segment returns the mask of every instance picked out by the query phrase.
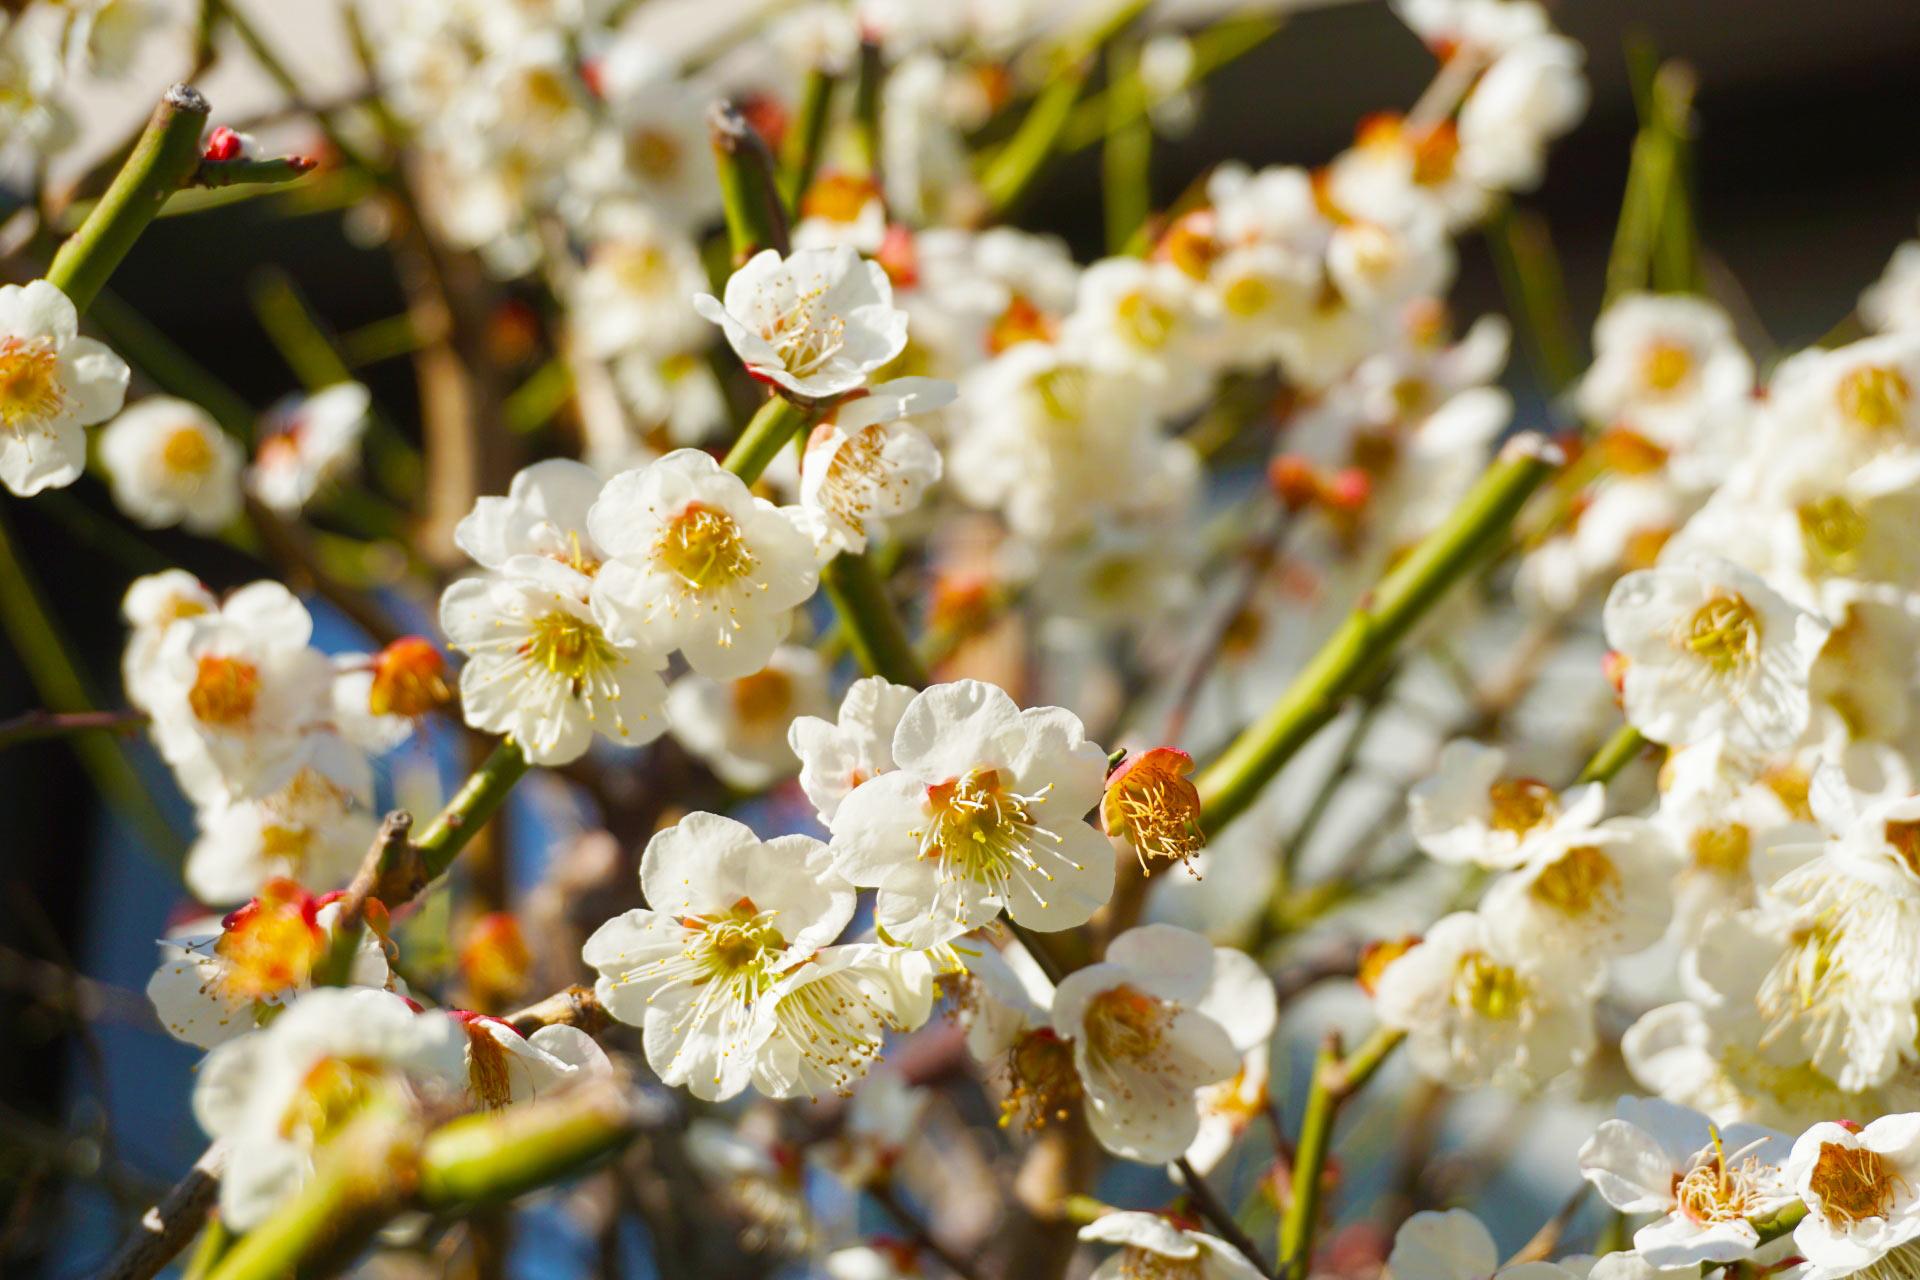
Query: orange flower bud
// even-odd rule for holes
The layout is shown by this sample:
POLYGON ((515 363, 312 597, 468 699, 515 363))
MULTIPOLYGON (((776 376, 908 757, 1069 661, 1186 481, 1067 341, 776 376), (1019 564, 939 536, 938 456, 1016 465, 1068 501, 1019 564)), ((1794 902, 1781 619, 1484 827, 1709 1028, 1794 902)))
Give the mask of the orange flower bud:
POLYGON ((1110 777, 1100 811, 1105 832, 1124 839, 1134 848, 1144 874, 1151 874, 1150 858, 1183 862, 1203 847, 1206 839, 1200 824, 1200 801, 1197 788, 1187 776, 1194 766, 1189 754, 1170 747, 1157 747, 1124 763, 1110 777))
POLYGON ((421 716, 446 704, 453 696, 446 678, 446 661, 430 641, 418 636, 409 636, 395 640, 373 659, 374 676, 369 695, 369 711, 375 715, 421 716))

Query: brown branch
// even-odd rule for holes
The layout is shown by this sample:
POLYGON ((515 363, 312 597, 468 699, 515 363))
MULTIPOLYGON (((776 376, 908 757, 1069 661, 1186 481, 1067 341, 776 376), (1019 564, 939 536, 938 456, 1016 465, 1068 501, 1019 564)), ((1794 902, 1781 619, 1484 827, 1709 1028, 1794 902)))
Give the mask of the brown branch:
POLYGON ((132 709, 61 712, 36 708, 0 722, 0 749, 26 742, 90 731, 129 732, 144 726, 150 720, 146 713, 132 709))
POLYGON ((208 1147, 184 1177, 144 1214, 132 1233, 99 1274, 98 1280, 150 1280, 168 1265, 197 1234, 217 1199, 220 1173, 225 1160, 225 1150, 218 1142, 208 1147))
POLYGON ((897 1196, 890 1185, 884 1181, 867 1188, 873 1198, 919 1249, 937 1258, 949 1271, 965 1280, 979 1280, 977 1270, 934 1237, 929 1229, 897 1196))
POLYGON ((1236 1250, 1264 1276, 1273 1277, 1273 1270, 1257 1246, 1240 1226, 1230 1209, 1218 1199, 1203 1177, 1183 1154, 1174 1162, 1187 1195, 1194 1208, 1219 1236, 1236 1250))
POLYGON ((546 1026, 563 1025, 576 1027, 592 1036, 609 1025, 611 1019, 592 988, 576 984, 554 993, 507 1016, 504 1020, 524 1035, 546 1026))

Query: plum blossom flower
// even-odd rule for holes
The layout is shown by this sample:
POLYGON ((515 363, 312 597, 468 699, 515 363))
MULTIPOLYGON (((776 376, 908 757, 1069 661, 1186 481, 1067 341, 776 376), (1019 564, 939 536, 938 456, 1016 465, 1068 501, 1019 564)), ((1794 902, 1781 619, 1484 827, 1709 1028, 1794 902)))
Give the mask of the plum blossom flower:
POLYGON ((721 327, 729 343, 753 375, 803 399, 825 401, 863 387, 871 374, 897 357, 906 345, 908 314, 894 307, 891 283, 883 269, 845 245, 829 248, 799 250, 785 258, 771 248, 755 256, 728 278, 723 301, 705 293, 695 297, 694 306, 703 317, 721 327))
POLYGON ((199 900, 213 904, 241 901, 259 892, 270 880, 285 877, 315 889, 343 888, 365 856, 375 834, 375 821, 364 806, 372 801, 372 777, 365 758, 345 742, 317 734, 305 761, 283 786, 261 797, 207 805, 198 814, 200 833, 188 855, 183 878, 199 900))
POLYGON ((1627 720, 1650 739, 1675 746, 1690 745, 1719 732, 1736 748, 1762 753, 1788 747, 1806 726, 1810 712, 1809 673, 1831 629, 1822 618, 1793 604, 1754 574, 1727 561, 1702 559, 1681 565, 1636 571, 1621 578, 1609 593, 1603 618, 1609 645, 1628 659, 1623 692, 1627 720))
POLYGON ((1592 961, 1638 952, 1659 939, 1671 916, 1671 879, 1680 859, 1660 829, 1641 819, 1616 818, 1592 827, 1563 826, 1534 842, 1526 862, 1491 885, 1482 901, 1482 913, 1492 930, 1507 937, 1517 952, 1553 958, 1553 962, 1592 967, 1592 961))
POLYGON ((1054 1033, 1072 1042, 1073 1062, 1085 1092, 1087 1119, 1097 1140, 1115 1154, 1145 1162, 1169 1162, 1185 1152, 1199 1131, 1195 1094, 1200 1087, 1231 1078, 1240 1068, 1240 1053, 1220 1020, 1238 1013, 1217 1001, 1211 1011, 1204 1007, 1216 961, 1214 947, 1202 936, 1172 925, 1146 925, 1124 932, 1108 946, 1104 960, 1067 974, 1056 991, 1051 1016, 1054 1033))
POLYGON ((893 737, 902 717, 918 691, 909 686, 896 685, 877 675, 856 680, 845 692, 835 721, 809 715, 795 716, 788 730, 788 744, 801 763, 799 783, 823 823, 831 824, 842 800, 863 782, 895 767, 892 751, 893 737))
POLYGON ((358 382, 340 382, 310 395, 290 397, 271 408, 261 421, 258 447, 245 479, 248 492, 263 505, 282 516, 293 517, 328 483, 347 476, 357 464, 359 447, 366 430, 371 399, 368 389, 358 382))
POLYGON ((658 674, 666 659, 616 629, 592 592, 592 580, 566 565, 525 555, 513 561, 514 574, 472 577, 451 584, 440 600, 440 622, 450 647, 470 655, 460 674, 462 712, 469 726, 511 737, 533 763, 548 765, 566 763, 584 754, 596 733, 624 745, 642 745, 666 730, 664 682, 658 674))
POLYGON ((586 942, 582 958, 600 973, 595 992, 613 1017, 642 1028, 648 1062, 665 1083, 684 1085, 699 1098, 715 1100, 734 1096, 751 1082, 761 1052, 777 1029, 769 994, 839 934, 853 916, 855 894, 833 869, 826 845, 805 836, 786 836, 762 843, 745 825, 716 815, 696 812, 654 836, 642 856, 639 879, 650 908, 632 910, 603 924, 586 942))
POLYGON ((1415 1212, 1398 1230, 1383 1273, 1397 1280, 1494 1280, 1571 1280, 1570 1273, 1560 1264, 1533 1262, 1500 1268, 1494 1239, 1472 1212, 1457 1210, 1415 1212))
POLYGON ((199 406, 173 397, 157 396, 145 398, 118 415, 100 434, 100 457, 110 477, 115 504, 143 527, 156 528, 180 525, 201 535, 217 531, 238 513, 241 499, 239 480, 242 457, 239 447, 199 406))
POLYGON ((122 599, 122 615, 130 629, 122 660, 123 683, 130 705, 143 710, 151 710, 151 679, 165 635, 177 622, 218 611, 219 599, 191 573, 180 569, 168 569, 133 580, 122 599))
POLYGON ((1441 752, 1433 775, 1414 785, 1408 797, 1409 824, 1415 840, 1426 854, 1447 863, 1469 863, 1495 869, 1511 868, 1524 862, 1533 843, 1560 829, 1590 827, 1600 816, 1605 804, 1604 788, 1598 785, 1579 786, 1563 793, 1534 778, 1506 775, 1507 753, 1465 738, 1449 742, 1441 752))
POLYGON ((1458 1088, 1490 1083, 1521 1089, 1535 1088, 1586 1059, 1594 1042, 1588 975, 1545 963, 1546 958, 1514 949, 1480 915, 1462 911, 1443 918, 1428 930, 1421 942, 1394 960, 1378 978, 1374 993, 1375 1010, 1384 1025, 1407 1032, 1409 1057, 1423 1074, 1458 1088))
POLYGON ((588 466, 571 460, 556 458, 534 463, 516 473, 505 496, 479 496, 472 511, 460 520, 453 533, 456 544, 477 563, 491 570, 506 571, 516 557, 537 557, 557 562, 589 578, 595 575, 606 557, 587 529, 589 512, 603 490, 602 478, 588 466))
POLYGON ((925 378, 901 378, 874 388, 866 395, 848 399, 812 429, 802 458, 799 502, 824 553, 861 553, 879 522, 917 509, 927 487, 940 480, 943 459, 930 437, 903 418, 937 410, 954 401, 956 391, 951 383, 925 378))
POLYGON ((831 823, 836 867, 852 884, 879 889, 875 919, 891 938, 908 946, 933 946, 988 923, 1002 908, 1021 925, 1053 931, 1082 923, 1110 897, 1115 872, 1112 848, 1082 818, 1100 799, 1105 773, 1105 753, 1087 739, 1080 719, 1060 708, 1019 709, 998 687, 970 680, 935 686, 916 696, 903 713, 891 747, 896 768, 865 781, 842 800, 831 823))
POLYGON ((106 420, 121 409, 130 375, 127 364, 101 343, 78 335, 78 315, 72 302, 54 284, 38 279, 26 285, 0 285, 0 482, 18 496, 29 497, 45 489, 71 484, 84 468, 86 449, 85 427, 106 420))
POLYGON ((217 1046, 202 1063, 194 1085, 193 1111, 204 1132, 228 1145, 228 1160, 220 1182, 220 1214, 239 1231, 256 1225, 312 1175, 314 1153, 377 1096, 414 1093, 452 1094, 464 1088, 466 1038, 451 1016, 418 1012, 401 996, 368 988, 328 988, 305 993, 267 1027, 217 1046))
POLYGON ((1739 1124, 1719 1128, 1697 1112, 1658 1099, 1620 1098, 1616 1117, 1602 1122, 1578 1153, 1582 1174, 1612 1207, 1624 1213, 1664 1215, 1634 1232, 1634 1248, 1650 1265, 1662 1269, 1696 1266, 1704 1262, 1732 1262, 1751 1256, 1761 1242, 1753 1221, 1767 1217, 1796 1199, 1780 1168, 1790 1145, 1786 1136, 1758 1126, 1739 1124))
POLYGON ((1090 1280, 1130 1280, 1134 1277, 1157 1276, 1180 1277, 1184 1280, 1256 1280, 1262 1273, 1227 1242, 1209 1234, 1184 1228, 1160 1214, 1119 1210, 1104 1215, 1080 1229, 1078 1237, 1081 1241, 1121 1245, 1120 1251, 1106 1258, 1094 1271, 1090 1280))
POLYGON ((574 1026, 548 1025, 524 1035, 504 1019, 458 1010, 452 1015, 466 1034, 466 1088, 473 1103, 481 1109, 494 1110, 547 1095, 588 1078, 609 1076, 614 1069, 604 1050, 585 1032, 574 1026))
POLYGON ((1754 389, 1753 361, 1736 341, 1729 316, 1713 303, 1693 296, 1631 294, 1611 303, 1594 328, 1595 361, 1581 381, 1577 398, 1582 415, 1599 427, 1627 427, 1662 449, 1676 450, 1695 442, 1702 430, 1741 406, 1754 389))
POLYGON ((571 311, 588 351, 605 358, 637 349, 662 357, 701 348, 711 332, 690 304, 693 296, 706 288, 707 276, 695 245, 684 231, 664 223, 643 205, 622 202, 601 212, 595 226, 596 235, 574 288, 571 311))
POLYGON ((1785 1176, 1809 1210, 1793 1233, 1796 1249, 1807 1260, 1809 1280, 1830 1280, 1869 1269, 1894 1250, 1920 1237, 1920 1114, 1885 1115, 1857 1130, 1830 1121, 1813 1125, 1795 1141, 1785 1164, 1785 1176))
POLYGON ((611 557, 595 583, 594 602, 608 616, 613 636, 663 652, 679 648, 695 672, 716 679, 733 679, 762 669, 787 631, 788 611, 812 595, 819 581, 813 543, 789 514, 752 495, 744 483, 703 452, 682 448, 650 465, 612 478, 588 515, 593 541, 611 557))
POLYGON ((789 742, 789 729, 796 718, 827 710, 827 666, 821 657, 811 649, 788 645, 777 648, 764 669, 729 681, 715 681, 692 673, 682 677, 669 689, 666 704, 672 732, 677 741, 709 765, 722 782, 745 791, 757 791, 793 773, 798 762, 789 742))
MULTIPOLYGON (((164 1028, 177 1039, 208 1049, 252 1030, 259 1019, 310 986, 311 972, 328 947, 339 910, 338 899, 315 899, 290 880, 270 880, 255 899, 224 917, 211 932, 197 927, 160 942, 164 959, 147 984, 147 994, 164 1028)), ((374 929, 361 933, 348 974, 352 986, 385 988, 392 980, 382 940, 374 929)))

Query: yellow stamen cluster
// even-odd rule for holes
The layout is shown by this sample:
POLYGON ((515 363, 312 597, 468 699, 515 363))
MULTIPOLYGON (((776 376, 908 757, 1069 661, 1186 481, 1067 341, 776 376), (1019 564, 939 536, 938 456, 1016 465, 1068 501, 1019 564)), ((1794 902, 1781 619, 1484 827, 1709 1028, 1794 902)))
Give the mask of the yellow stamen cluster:
POLYGON ((161 460, 166 470, 182 478, 198 478, 205 475, 215 462, 215 453, 205 434, 193 426, 183 426, 169 433, 162 445, 161 460))
POLYGON ((1710 1149, 1697 1154, 1684 1174, 1676 1170, 1671 1191, 1678 1209, 1693 1222, 1704 1225, 1747 1218, 1755 1210, 1761 1198, 1763 1164, 1754 1156, 1730 1161, 1716 1128, 1710 1149))
POLYGON ((565 680, 574 698, 579 699, 606 669, 618 663, 618 652, 591 619, 583 618, 565 609, 557 609, 534 620, 521 650, 530 661, 565 680))
POLYGON ((1569 849, 1539 873, 1529 888, 1529 896, 1535 901, 1569 917, 1583 916, 1613 906, 1623 882, 1619 869, 1601 848, 1593 845, 1580 845, 1569 849))
POLYGON ((1467 1008, 1483 1018, 1502 1020, 1517 1016, 1527 997, 1527 985, 1514 968, 1499 963, 1483 952, 1471 951, 1462 955, 1457 962, 1449 1002, 1458 1007, 1467 1008))
POLYGON ((1204 1252, 1190 1258, 1177 1258, 1136 1246, 1128 1246, 1119 1255, 1117 1273, 1121 1280, 1203 1280, 1206 1274, 1206 1256, 1204 1252))
POLYGON ((1186 862, 1207 843, 1200 821, 1200 800, 1196 786, 1186 775, 1192 770, 1192 759, 1183 752, 1162 747, 1147 752, 1122 766, 1111 776, 1100 809, 1107 834, 1125 839, 1134 849, 1143 874, 1152 874, 1151 859, 1186 862))
POLYGON ((845 343, 846 323, 843 317, 831 313, 821 314, 823 290, 815 289, 798 296, 791 305, 762 327, 760 336, 774 348, 783 369, 796 376, 805 376, 819 369, 841 350, 845 343))
POLYGON ((885 455, 888 433, 884 424, 872 424, 848 436, 831 456, 819 494, 820 503, 856 534, 865 534, 865 520, 875 504, 876 490, 898 492, 905 482, 886 467, 885 455))
POLYGON ((0 424, 18 434, 56 417, 65 405, 65 395, 59 379, 58 353, 52 341, 44 337, 27 339, 11 336, 0 340, 0 424))
POLYGON ((1657 393, 1668 394, 1680 388, 1692 372, 1694 365, 1692 353, 1686 346, 1670 341, 1658 340, 1648 345, 1641 357, 1641 376, 1646 389, 1657 393))
POLYGON ((1804 547, 1809 559, 1817 566, 1831 573, 1846 574, 1857 569, 1868 531, 1866 519, 1856 506, 1838 493, 1800 505, 1796 512, 1804 547))
POLYGON ((1828 1221, 1848 1227, 1862 1220, 1887 1217, 1899 1192, 1911 1189, 1890 1161, 1875 1151, 1835 1142, 1824 1142, 1808 1178, 1808 1190, 1819 1204, 1821 1213, 1828 1221))
POLYGON ((751 573, 756 563, 737 522, 726 511, 695 501, 664 523, 654 546, 654 558, 693 592, 705 592, 730 585, 751 573))
POLYGON ((267 883, 259 897, 230 915, 212 949, 222 962, 217 980, 223 995, 234 1002, 257 1001, 305 984, 326 946, 327 936, 315 921, 315 902, 295 884, 284 879, 267 883))
POLYGON ((1520 777, 1498 779, 1488 787, 1488 824, 1493 830, 1520 837, 1550 822, 1559 814, 1558 798, 1554 790, 1544 782, 1533 778, 1520 777))
POLYGON ((303 1079, 281 1119, 280 1135, 310 1148, 317 1147, 340 1130, 353 1115, 372 1098, 385 1074, 380 1064, 369 1060, 346 1057, 328 1057, 315 1064, 303 1079))
POLYGON ((1868 365, 1852 370, 1839 381, 1835 393, 1838 410, 1848 421, 1871 433, 1893 430, 1901 427, 1913 397, 1912 386, 1902 371, 1894 367, 1868 365))
POLYGON ((1064 1122, 1084 1093, 1074 1062, 1071 1044, 1048 1028, 1026 1032, 1007 1054, 1009 1089, 1001 1104, 1000 1126, 1007 1127, 1019 1116, 1028 1130, 1039 1130, 1050 1122, 1064 1122))
POLYGON ((1044 802, 1052 784, 1037 794, 1014 793, 996 768, 980 768, 954 779, 927 787, 929 824, 909 833, 918 841, 920 858, 937 861, 944 881, 970 881, 985 885, 1004 900, 1012 881, 1022 877, 1044 904, 1038 889, 1055 878, 1035 855, 1043 844, 1061 845, 1062 837, 1038 824, 1033 811, 1044 802))
POLYGON ((201 723, 226 727, 239 725, 251 717, 261 690, 262 678, 258 667, 242 659, 219 655, 206 655, 198 659, 195 680, 188 693, 189 708, 201 723))
POLYGON ((1116 305, 1116 316, 1123 331, 1135 345, 1151 350, 1157 350, 1166 345, 1173 335, 1178 320, 1170 308, 1142 291, 1135 291, 1124 296, 1116 305))
POLYGON ((1698 608, 1687 623, 1682 642, 1687 649, 1706 662, 1718 675, 1730 675, 1744 670, 1758 659, 1761 641, 1761 623, 1757 611, 1739 595, 1730 593, 1716 596, 1698 608))
POLYGON ((1745 824, 1734 822, 1718 828, 1702 828, 1695 831, 1688 842, 1693 865, 1699 869, 1725 875, 1740 876, 1746 873, 1751 855, 1751 832, 1745 824))

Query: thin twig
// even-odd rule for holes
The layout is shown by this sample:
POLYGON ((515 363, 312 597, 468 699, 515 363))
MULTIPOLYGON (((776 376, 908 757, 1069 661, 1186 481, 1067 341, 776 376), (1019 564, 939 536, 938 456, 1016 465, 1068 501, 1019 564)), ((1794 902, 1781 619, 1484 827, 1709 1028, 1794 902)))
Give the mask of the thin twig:
POLYGON ((973 1267, 940 1242, 897 1196, 889 1184, 882 1182, 868 1188, 869 1193, 894 1222, 902 1229, 916 1246, 937 1258, 949 1271, 965 1280, 979 1280, 978 1273, 973 1267))
POLYGON ((1219 1200, 1201 1174, 1195 1169, 1184 1154, 1174 1162, 1182 1184, 1195 1209, 1227 1243, 1231 1245, 1264 1276, 1274 1277, 1273 1269, 1249 1236, 1240 1226, 1230 1210, 1219 1200))
POLYGON ((225 1148, 217 1142, 209 1146, 184 1177, 144 1214, 132 1233, 99 1274, 98 1280, 149 1280, 166 1267, 198 1233, 217 1199, 220 1174, 225 1161, 225 1148))
POLYGON ((37 708, 0 722, 0 749, 26 742, 90 731, 129 732, 145 725, 150 719, 145 712, 130 709, 63 712, 37 708))

